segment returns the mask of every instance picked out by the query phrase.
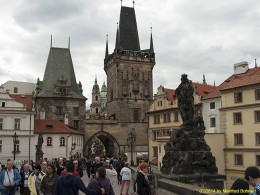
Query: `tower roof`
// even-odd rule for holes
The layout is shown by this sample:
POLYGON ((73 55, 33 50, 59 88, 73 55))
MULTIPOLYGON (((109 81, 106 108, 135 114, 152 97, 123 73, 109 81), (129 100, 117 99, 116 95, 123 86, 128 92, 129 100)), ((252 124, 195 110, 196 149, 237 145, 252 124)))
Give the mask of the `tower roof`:
POLYGON ((37 95, 40 97, 48 97, 53 96, 53 92, 55 92, 56 84, 57 86, 57 81, 61 78, 65 80, 66 82, 66 87, 70 87, 71 96, 74 98, 80 98, 85 99, 85 98, 79 91, 78 85, 77 84, 73 65, 70 50, 67 48, 57 48, 51 47, 50 50, 49 54, 42 84, 41 92, 37 95))
POLYGON ((97 82, 97 77, 95 77, 95 81, 92 89, 92 93, 96 93, 100 92, 99 86, 97 82))
POLYGON ((138 32, 136 19, 135 12, 134 8, 126 7, 122 6, 121 9, 119 25, 119 33, 118 31, 119 39, 119 43, 120 47, 124 50, 138 51, 140 50, 140 46, 138 32))

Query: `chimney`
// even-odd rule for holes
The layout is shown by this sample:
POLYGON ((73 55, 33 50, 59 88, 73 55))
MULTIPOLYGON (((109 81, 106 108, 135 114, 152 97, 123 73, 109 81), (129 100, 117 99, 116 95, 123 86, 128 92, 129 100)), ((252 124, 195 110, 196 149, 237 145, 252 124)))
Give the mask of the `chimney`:
POLYGON ((234 73, 235 75, 244 73, 249 69, 248 62, 244 61, 239 63, 234 64, 234 68, 233 66, 234 70, 234 73))

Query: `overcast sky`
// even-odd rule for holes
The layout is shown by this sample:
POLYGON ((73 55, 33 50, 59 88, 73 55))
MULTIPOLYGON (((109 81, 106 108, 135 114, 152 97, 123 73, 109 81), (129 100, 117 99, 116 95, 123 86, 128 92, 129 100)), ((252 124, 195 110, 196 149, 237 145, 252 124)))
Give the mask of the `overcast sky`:
MULTIPOLYGON (((254 67, 254 58, 259 59, 260 66, 260 0, 254 0, 135 0, 135 8, 141 49, 149 49, 150 32, 150 26, 152 26, 156 64, 153 71, 154 87, 155 94, 158 86, 162 85, 167 88, 176 88, 180 83, 181 74, 186 73, 193 82, 202 82, 204 72, 207 83, 213 85, 215 80, 217 86, 233 73, 233 64, 243 61, 248 61, 250 67, 254 67)), ((120 0, 1 0, 0 17, 0 85, 10 80, 30 82, 36 82, 38 76, 42 81, 50 46, 50 37, 53 36, 53 47, 68 48, 68 37, 71 37, 70 48, 77 82, 81 81, 85 96, 89 99, 86 104, 90 104, 92 86, 96 75, 100 86, 106 79, 106 75, 103 69, 105 50, 106 34, 108 34, 109 48, 109 54, 114 50, 117 24, 119 18, 121 4, 120 0)), ((133 6, 132 0, 123 0, 122 4, 129 7, 133 6)))

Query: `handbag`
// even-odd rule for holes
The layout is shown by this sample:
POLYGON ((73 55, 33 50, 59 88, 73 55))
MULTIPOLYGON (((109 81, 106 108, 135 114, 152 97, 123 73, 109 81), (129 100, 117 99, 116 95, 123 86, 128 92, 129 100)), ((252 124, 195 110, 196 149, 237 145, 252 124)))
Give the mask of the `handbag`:
MULTIPOLYGON (((12 186, 8 186, 8 190, 11 191, 15 190, 16 185, 15 187, 15 185, 12 186)), ((10 185, 11 185, 11 182, 8 171, 6 172, 9 180, 10 185)))

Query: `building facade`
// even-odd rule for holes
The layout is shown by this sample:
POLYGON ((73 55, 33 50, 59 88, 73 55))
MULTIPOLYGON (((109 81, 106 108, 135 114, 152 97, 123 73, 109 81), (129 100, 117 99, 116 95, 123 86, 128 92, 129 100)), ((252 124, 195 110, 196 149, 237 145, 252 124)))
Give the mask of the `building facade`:
POLYGON ((249 67, 247 62, 242 62, 234 65, 234 74, 224 81, 226 83, 224 87, 220 89, 221 93, 222 106, 220 109, 220 119, 221 127, 225 132, 226 139, 225 142, 225 165, 227 180, 227 187, 230 187, 236 178, 243 178, 245 169, 249 166, 260 166, 260 94, 260 67, 249 68, 249 67))
POLYGON ((34 137, 34 113, 32 105, 32 95, 15 94, 11 95, 1 86, 0 89, 0 162, 6 162, 6 159, 13 158, 20 159, 18 160, 33 159, 34 161, 35 155, 31 148, 34 137), (15 141, 14 138, 15 134, 17 136, 15 141))

